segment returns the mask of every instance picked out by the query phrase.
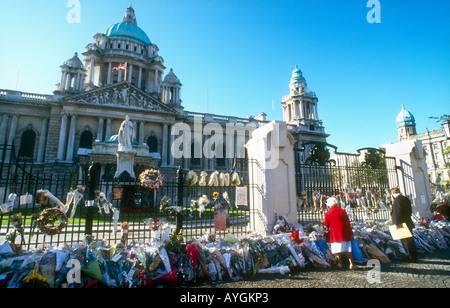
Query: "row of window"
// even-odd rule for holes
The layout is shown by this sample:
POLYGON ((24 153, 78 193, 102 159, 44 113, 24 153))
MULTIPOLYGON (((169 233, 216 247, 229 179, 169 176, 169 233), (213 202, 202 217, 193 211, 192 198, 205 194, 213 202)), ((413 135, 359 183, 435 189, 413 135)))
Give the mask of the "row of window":
MULTIPOLYGON (((19 151, 19 157, 23 157, 32 158, 34 154, 35 145, 36 141, 36 133, 32 130, 29 129, 24 132, 21 137, 21 141, 19 151)), ((79 148, 92 149, 94 139, 93 134, 89 131, 85 131, 80 135, 79 148)), ((150 153, 158 152, 158 141, 156 137, 150 136, 146 142, 149 148, 150 153)))
MULTIPOLYGON (((116 45, 116 49, 122 49, 122 47, 123 45, 123 49, 128 50, 133 50, 134 52, 138 52, 138 46, 134 45, 130 46, 130 44, 125 43, 122 45, 122 43, 117 43, 116 45)), ((148 54, 147 50, 144 48, 140 48, 140 54, 143 55, 147 56, 148 54)), ((109 45, 109 49, 113 49, 114 48, 114 44, 112 43, 110 44, 109 45)))
MULTIPOLYGON (((27 130, 21 135, 21 140, 19 152, 19 157, 33 158, 36 140, 36 133, 32 130, 27 130)), ((89 131, 85 131, 80 135, 79 148, 92 149, 94 138, 93 134, 89 131)), ((147 138, 146 143, 149 148, 149 152, 152 153, 158 152, 158 141, 155 136, 151 136, 147 138)), ((191 153, 190 166, 201 166, 201 159, 194 157, 195 150, 195 146, 191 146, 191 153)), ((225 146, 223 149, 223 158, 216 158, 216 166, 225 166, 225 146)))

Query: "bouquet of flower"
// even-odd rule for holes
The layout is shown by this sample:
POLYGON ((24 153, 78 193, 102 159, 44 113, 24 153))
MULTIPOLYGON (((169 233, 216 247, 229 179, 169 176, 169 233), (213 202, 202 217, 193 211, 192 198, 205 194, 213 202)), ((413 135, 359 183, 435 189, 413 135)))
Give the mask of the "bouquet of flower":
POLYGON ((139 178, 141 185, 147 188, 158 190, 163 187, 164 180, 164 176, 162 174, 159 170, 152 169, 148 169, 146 170, 140 174, 139 178))
POLYGON ((149 218, 144 220, 145 225, 152 231, 157 231, 161 225, 161 221, 157 218, 149 218))

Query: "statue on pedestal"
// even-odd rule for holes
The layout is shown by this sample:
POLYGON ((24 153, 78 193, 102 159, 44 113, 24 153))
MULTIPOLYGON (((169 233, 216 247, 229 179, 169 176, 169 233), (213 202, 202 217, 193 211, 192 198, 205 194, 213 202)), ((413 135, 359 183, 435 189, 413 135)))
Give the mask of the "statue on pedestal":
POLYGON ((134 125, 133 124, 129 119, 128 115, 126 115, 125 119, 122 123, 119 130, 118 135, 118 145, 119 143, 118 150, 121 151, 131 151, 132 149, 133 140, 135 133, 134 125))
POLYGON ((118 178, 124 173, 126 174, 125 178, 131 179, 135 179, 134 166, 134 158, 136 154, 132 147, 134 135, 134 131, 135 132, 133 123, 130 121, 128 115, 127 115, 121 125, 118 134, 118 150, 116 151, 117 161, 117 168, 116 172, 115 177, 118 178))

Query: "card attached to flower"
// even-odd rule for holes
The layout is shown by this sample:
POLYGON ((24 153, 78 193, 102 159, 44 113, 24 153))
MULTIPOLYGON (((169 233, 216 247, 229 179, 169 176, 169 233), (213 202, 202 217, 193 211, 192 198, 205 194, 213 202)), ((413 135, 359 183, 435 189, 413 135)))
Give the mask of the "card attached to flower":
POLYGON ((245 186, 243 187, 236 187, 236 206, 247 206, 248 204, 247 191, 247 187, 245 186))

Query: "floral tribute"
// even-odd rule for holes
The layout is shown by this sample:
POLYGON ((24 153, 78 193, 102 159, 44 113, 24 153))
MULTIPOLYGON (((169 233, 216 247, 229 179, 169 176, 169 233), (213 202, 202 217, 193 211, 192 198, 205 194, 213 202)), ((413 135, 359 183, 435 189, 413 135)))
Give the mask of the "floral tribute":
POLYGON ((39 230, 44 234, 52 236, 57 234, 63 230, 67 225, 67 217, 65 213, 61 209, 57 208, 47 208, 38 214, 38 216, 36 220, 36 224, 39 230))
POLYGON ((157 190, 158 190, 163 187, 164 181, 164 177, 162 173, 158 170, 152 169, 147 169, 140 174, 139 178, 141 185, 141 186, 152 189, 157 190))

